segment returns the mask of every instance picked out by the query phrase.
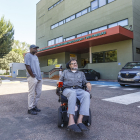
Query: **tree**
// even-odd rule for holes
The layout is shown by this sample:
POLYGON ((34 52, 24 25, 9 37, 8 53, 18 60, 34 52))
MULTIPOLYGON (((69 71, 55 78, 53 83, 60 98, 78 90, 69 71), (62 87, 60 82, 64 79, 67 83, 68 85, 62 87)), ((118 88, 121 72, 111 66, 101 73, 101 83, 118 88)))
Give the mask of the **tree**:
POLYGON ((0 19, 0 58, 1 58, 5 55, 7 54, 12 50, 12 46, 14 41, 14 31, 13 26, 10 21, 5 21, 4 16, 0 19))
POLYGON ((23 63, 24 61, 24 59, 22 58, 23 57, 13 51, 10 51, 9 53, 2 58, 0 58, 0 69, 5 70, 9 70, 9 63, 23 63))
POLYGON ((29 51, 29 49, 30 45, 25 42, 21 42, 17 40, 14 40, 14 43, 12 47, 12 51, 13 51, 17 53, 21 56, 23 57, 23 54, 29 51))

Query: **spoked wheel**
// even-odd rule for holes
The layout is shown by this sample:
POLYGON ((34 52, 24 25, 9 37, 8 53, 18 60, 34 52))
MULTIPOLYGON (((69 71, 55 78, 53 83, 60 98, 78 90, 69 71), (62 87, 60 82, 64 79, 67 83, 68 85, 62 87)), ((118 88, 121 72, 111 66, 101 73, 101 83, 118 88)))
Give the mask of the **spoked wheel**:
POLYGON ((60 106, 58 109, 58 127, 63 127, 64 125, 62 119, 62 108, 60 106))

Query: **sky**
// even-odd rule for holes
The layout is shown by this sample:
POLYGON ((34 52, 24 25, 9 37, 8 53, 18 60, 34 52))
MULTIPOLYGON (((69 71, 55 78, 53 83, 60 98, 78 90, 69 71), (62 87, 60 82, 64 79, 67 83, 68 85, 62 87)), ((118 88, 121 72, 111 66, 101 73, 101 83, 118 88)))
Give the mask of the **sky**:
POLYGON ((41 0, 0 0, 0 20, 3 15, 8 22, 9 19, 12 24, 13 24, 15 33, 14 34, 14 40, 19 40, 21 42, 25 42, 29 44, 36 44, 36 4, 41 0))

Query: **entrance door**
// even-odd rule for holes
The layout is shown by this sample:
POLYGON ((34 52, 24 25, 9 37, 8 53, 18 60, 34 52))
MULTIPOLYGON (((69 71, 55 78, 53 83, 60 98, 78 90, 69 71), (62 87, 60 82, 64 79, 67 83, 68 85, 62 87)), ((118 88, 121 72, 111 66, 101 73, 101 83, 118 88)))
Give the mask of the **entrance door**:
POLYGON ((82 58, 81 61, 81 66, 84 67, 85 67, 86 64, 89 63, 89 59, 87 58, 82 58))

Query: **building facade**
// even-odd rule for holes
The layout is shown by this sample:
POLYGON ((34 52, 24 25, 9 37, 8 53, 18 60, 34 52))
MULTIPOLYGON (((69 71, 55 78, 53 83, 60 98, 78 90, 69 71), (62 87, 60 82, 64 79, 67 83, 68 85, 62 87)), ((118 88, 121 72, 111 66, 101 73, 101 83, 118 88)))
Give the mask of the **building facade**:
POLYGON ((136 61, 140 61, 140 23, 140 1, 138 0, 86 0, 46 0, 41 0, 37 3, 36 12, 36 43, 40 48, 37 54, 40 61, 41 71, 48 72, 54 68, 56 64, 60 64, 64 66, 72 57, 77 59, 79 68, 88 68, 93 69, 101 73, 101 79, 116 79, 119 71, 127 62, 136 61))

